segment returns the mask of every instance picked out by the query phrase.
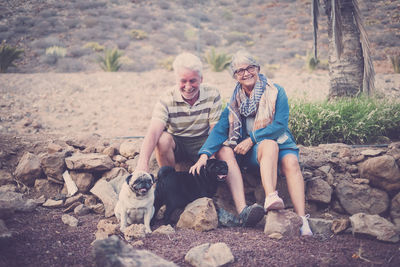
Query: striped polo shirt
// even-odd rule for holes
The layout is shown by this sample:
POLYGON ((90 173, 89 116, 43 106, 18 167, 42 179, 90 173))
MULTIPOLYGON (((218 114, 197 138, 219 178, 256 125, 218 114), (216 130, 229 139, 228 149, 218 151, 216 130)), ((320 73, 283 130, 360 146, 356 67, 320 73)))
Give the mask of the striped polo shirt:
POLYGON ((166 131, 174 135, 184 137, 191 137, 208 135, 210 127, 214 125, 218 122, 221 112, 221 97, 219 92, 217 89, 201 83, 199 93, 199 99, 195 102, 193 106, 184 101, 179 90, 176 86, 167 91, 158 101, 155 106, 153 112, 152 119, 157 119, 163 121, 166 126, 166 131))

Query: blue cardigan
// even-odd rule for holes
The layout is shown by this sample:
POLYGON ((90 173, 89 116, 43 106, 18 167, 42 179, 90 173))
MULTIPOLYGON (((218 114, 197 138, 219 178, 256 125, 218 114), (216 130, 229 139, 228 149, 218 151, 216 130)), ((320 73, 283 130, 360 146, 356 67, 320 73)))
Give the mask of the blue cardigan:
MULTIPOLYGON (((254 144, 258 143, 265 139, 277 140, 280 150, 289 148, 293 149, 297 149, 294 139, 288 127, 289 111, 288 98, 283 88, 275 83, 278 90, 278 94, 275 107, 275 116, 273 122, 265 127, 251 132, 250 136, 254 144)), ((225 108, 217 124, 215 125, 206 141, 198 153, 199 155, 204 154, 208 155, 209 157, 219 150, 228 138, 229 130, 229 122, 228 117, 229 113, 229 109, 225 108)), ((241 128, 241 137, 239 142, 247 137, 242 135, 245 131, 244 126, 241 128)), ((245 125, 245 118, 242 116, 242 125, 245 125)))

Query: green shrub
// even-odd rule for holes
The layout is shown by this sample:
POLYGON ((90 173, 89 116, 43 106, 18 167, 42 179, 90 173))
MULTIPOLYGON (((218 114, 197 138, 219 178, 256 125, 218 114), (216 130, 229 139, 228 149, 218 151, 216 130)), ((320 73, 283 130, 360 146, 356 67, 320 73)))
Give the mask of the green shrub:
POLYGON ((146 38, 147 38, 147 33, 142 30, 136 29, 134 29, 129 32, 129 33, 132 38, 138 40, 142 40, 146 38))
POLYGON ((90 42, 86 43, 83 47, 85 48, 89 48, 96 52, 99 52, 104 51, 105 47, 96 42, 90 42))
POLYGON ((9 46, 5 44, 5 41, 3 41, 0 46, 0 73, 5 73, 10 66, 15 66, 12 61, 14 61, 20 58, 20 57, 23 52, 23 50, 18 49, 15 47, 9 46))
POLYGON ((47 48, 46 49, 45 54, 47 55, 51 55, 57 57, 57 58, 61 58, 65 57, 67 51, 66 48, 65 48, 58 46, 52 46, 47 48))
POLYGON ((390 56, 391 63, 394 71, 396 73, 400 73, 400 58, 397 54, 396 56, 390 56))
POLYGON ((163 59, 159 61, 158 65, 163 68, 169 71, 172 71, 173 70, 173 66, 171 65, 173 65, 174 57, 170 56, 168 57, 163 59))
POLYGON ((220 72, 226 69, 229 65, 231 60, 231 56, 224 53, 217 53, 214 48, 211 48, 205 55, 206 62, 210 65, 212 70, 216 72, 220 72))
POLYGON ((119 70, 121 66, 120 59, 120 58, 122 55, 122 53, 117 49, 107 49, 106 48, 104 57, 99 56, 98 60, 102 69, 105 71, 111 72, 115 72, 119 70))
POLYGON ((297 143, 305 145, 317 145, 323 143, 335 143, 337 142, 349 144, 369 144, 379 141, 382 137, 386 137, 390 139, 396 139, 400 130, 400 102, 390 101, 383 99, 379 99, 363 97, 357 98, 348 98, 338 99, 330 102, 326 101, 317 103, 306 103, 303 101, 290 101, 290 113, 289 126, 295 138, 297 143))

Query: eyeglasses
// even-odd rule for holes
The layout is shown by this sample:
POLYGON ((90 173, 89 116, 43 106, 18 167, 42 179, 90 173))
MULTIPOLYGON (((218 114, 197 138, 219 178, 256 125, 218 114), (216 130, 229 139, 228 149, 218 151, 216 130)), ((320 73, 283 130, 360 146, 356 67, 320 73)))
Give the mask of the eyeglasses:
POLYGON ((244 72, 247 71, 249 73, 253 74, 258 70, 258 66, 252 65, 247 66, 249 67, 242 69, 244 68, 239 69, 234 72, 235 75, 242 76, 246 73, 244 72))

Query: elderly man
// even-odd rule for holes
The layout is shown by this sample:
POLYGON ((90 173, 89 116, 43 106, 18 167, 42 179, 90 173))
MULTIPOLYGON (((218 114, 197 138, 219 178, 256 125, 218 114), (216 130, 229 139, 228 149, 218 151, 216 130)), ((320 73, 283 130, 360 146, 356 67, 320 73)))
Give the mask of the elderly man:
POLYGON ((189 160, 194 163, 198 158, 197 153, 207 138, 210 130, 218 121, 221 113, 221 98, 218 90, 209 86, 202 84, 202 63, 198 57, 189 53, 182 53, 176 57, 173 63, 173 67, 177 84, 171 88, 160 98, 155 106, 150 124, 142 145, 136 170, 149 171, 149 160, 154 150, 156 157, 159 166, 175 166, 176 163, 185 160, 189 160))

